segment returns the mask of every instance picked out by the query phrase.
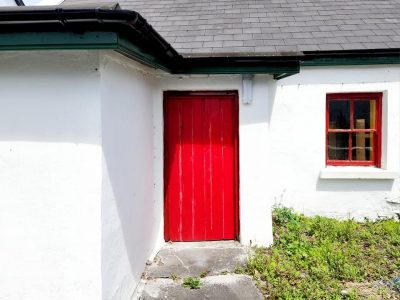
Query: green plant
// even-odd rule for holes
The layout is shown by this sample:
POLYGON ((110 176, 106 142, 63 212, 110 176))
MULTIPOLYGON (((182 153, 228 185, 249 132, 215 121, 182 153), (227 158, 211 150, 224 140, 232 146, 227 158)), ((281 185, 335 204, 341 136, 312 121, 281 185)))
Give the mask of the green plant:
POLYGON ((222 275, 227 275, 228 273, 228 271, 224 270, 226 271, 223 271, 219 274, 222 275))
POLYGON ((175 273, 171 273, 170 277, 173 281, 177 281, 179 278, 175 273))
POLYGON ((373 286, 373 282, 380 280, 389 280, 397 274, 400 267, 400 222, 393 219, 374 221, 366 220, 362 224, 351 219, 343 221, 318 216, 314 217, 307 217, 288 208, 278 207, 273 210, 274 238, 274 245, 269 248, 255 248, 249 260, 245 270, 247 274, 251 275, 262 292, 271 299, 355 299, 371 297, 375 299, 381 294, 378 287, 373 286))
POLYGON ((244 274, 246 270, 242 267, 241 266, 237 266, 234 271, 235 274, 244 274))
POLYGON ((195 277, 188 277, 184 279, 182 286, 186 288, 195 289, 200 289, 200 288, 202 284, 199 278, 195 277))
POLYGON ((207 276, 210 272, 209 270, 205 270, 207 271, 203 271, 200 275, 200 278, 203 278, 207 276))

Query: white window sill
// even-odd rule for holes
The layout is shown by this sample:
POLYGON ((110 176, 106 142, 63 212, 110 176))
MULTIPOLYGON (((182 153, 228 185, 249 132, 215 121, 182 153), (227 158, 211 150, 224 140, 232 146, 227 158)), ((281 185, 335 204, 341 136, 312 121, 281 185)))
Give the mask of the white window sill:
POLYGON ((325 179, 395 179, 399 177, 399 172, 382 169, 377 168, 373 167, 362 167, 340 166, 336 167, 332 166, 329 166, 324 169, 320 171, 320 178, 325 179))

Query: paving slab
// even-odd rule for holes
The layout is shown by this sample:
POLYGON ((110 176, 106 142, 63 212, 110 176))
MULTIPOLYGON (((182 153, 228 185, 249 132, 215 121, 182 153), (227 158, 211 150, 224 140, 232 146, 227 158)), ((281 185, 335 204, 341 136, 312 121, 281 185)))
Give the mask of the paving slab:
POLYGON ((172 274, 182 278, 189 276, 196 277, 205 272, 208 275, 218 275, 225 272, 233 272, 237 267, 242 266, 246 263, 247 257, 246 248, 234 241, 219 241, 217 242, 205 242, 177 243, 167 244, 157 255, 153 263, 147 269, 146 274, 147 278, 170 278, 172 274))
POLYGON ((139 299, 143 300, 160 299, 174 299, 178 300, 183 299, 199 299, 232 300, 251 299, 258 300, 264 299, 261 293, 256 287, 249 276, 233 274, 229 274, 227 275, 209 276, 201 279, 201 287, 198 289, 190 289, 182 286, 182 280, 174 281, 171 279, 162 278, 149 280, 146 285, 142 294, 139 299))

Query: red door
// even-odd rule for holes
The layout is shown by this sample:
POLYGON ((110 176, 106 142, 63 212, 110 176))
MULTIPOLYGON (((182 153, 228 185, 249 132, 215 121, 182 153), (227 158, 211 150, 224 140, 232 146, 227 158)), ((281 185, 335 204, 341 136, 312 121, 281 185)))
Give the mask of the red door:
POLYGON ((195 241, 235 239, 238 234, 238 98, 236 93, 223 92, 225 93, 165 92, 164 97, 164 153, 165 239, 173 241, 195 241))

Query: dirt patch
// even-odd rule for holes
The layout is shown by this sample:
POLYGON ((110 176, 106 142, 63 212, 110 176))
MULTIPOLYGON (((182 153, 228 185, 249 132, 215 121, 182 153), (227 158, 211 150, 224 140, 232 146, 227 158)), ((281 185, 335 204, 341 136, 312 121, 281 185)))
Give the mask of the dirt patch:
POLYGON ((391 288, 383 284, 379 283, 363 282, 364 283, 349 282, 345 284, 346 290, 344 290, 344 293, 353 289, 357 291, 357 296, 363 299, 385 300, 390 299, 400 299, 400 294, 391 288))

